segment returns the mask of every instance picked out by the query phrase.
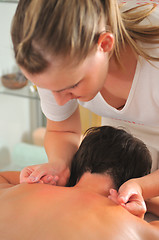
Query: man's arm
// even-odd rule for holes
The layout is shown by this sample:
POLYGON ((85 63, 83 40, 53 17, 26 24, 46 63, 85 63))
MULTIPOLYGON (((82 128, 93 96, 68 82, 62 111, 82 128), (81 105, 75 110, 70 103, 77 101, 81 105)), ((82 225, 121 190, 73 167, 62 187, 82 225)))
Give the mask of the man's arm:
POLYGON ((11 186, 19 184, 19 180, 20 172, 18 171, 9 171, 5 172, 0 172, 0 189, 5 188, 11 187, 11 186))

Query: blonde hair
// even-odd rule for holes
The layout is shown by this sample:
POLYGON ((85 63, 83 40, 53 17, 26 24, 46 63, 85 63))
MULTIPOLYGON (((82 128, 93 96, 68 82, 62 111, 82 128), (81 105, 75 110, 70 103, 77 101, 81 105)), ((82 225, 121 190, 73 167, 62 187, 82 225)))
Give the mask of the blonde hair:
POLYGON ((118 4, 117 0, 46 0, 20 0, 15 14, 13 19, 11 32, 15 55, 17 63, 31 73, 36 73, 44 71, 49 64, 49 62, 46 57, 47 55, 64 57, 69 56, 71 62, 75 59, 79 61, 83 60, 97 45, 98 39, 100 35, 100 31, 99 26, 102 18, 105 20, 105 26, 109 25, 109 30, 114 34, 115 40, 114 53, 118 62, 120 62, 120 50, 124 47, 125 43, 129 44, 136 54, 143 56, 147 60, 159 60, 159 59, 149 55, 146 51, 139 46, 136 40, 149 43, 159 43, 159 26, 140 26, 139 23, 152 13, 156 5, 154 4, 141 11, 135 11, 131 10, 121 13, 118 4))

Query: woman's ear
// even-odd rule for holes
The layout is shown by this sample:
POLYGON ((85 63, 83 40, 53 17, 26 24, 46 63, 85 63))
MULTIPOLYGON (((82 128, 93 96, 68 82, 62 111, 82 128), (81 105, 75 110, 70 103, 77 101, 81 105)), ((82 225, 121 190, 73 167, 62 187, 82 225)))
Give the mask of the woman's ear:
POLYGON ((101 33, 98 40, 98 49, 104 52, 109 52, 113 49, 114 45, 114 35, 112 33, 108 32, 104 33, 101 33))

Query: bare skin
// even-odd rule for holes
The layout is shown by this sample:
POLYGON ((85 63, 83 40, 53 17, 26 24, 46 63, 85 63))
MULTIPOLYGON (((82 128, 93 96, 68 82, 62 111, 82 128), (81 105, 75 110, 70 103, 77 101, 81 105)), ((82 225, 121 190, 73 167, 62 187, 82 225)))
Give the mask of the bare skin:
POLYGON ((106 102, 111 106, 117 109, 122 109, 126 102, 128 98, 132 85, 136 69, 137 63, 137 58, 130 47, 127 45, 125 49, 122 51, 121 56, 121 67, 115 60, 113 56, 110 60, 109 66, 108 73, 103 89, 102 88, 101 93, 106 102))
POLYGON ((149 213, 149 211, 154 214, 158 216, 159 216, 159 197, 154 197, 156 198, 148 199, 146 202, 147 210, 149 213))
POLYGON ((26 183, 14 185, 18 183, 19 173, 12 172, 8 173, 1 173, 0 182, 0 239, 7 240, 37 240, 41 240, 45 239, 50 240, 54 239, 59 240, 67 239, 74 240, 79 240, 83 239, 94 240, 104 239, 119 240, 127 239, 132 240, 152 240, 150 239, 157 240, 159 236, 159 228, 158 228, 131 214, 119 205, 117 205, 107 198, 109 190, 113 185, 111 178, 107 175, 103 175, 86 173, 75 187, 70 188, 53 186, 44 184, 28 184, 26 183))

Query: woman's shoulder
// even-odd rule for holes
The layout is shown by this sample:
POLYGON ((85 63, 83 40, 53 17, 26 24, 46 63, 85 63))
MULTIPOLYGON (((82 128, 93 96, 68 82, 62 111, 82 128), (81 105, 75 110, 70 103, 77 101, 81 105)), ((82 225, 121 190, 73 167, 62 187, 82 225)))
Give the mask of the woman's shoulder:
POLYGON ((65 105, 61 106, 57 104, 53 94, 50 90, 38 87, 37 89, 39 94, 41 105, 41 107, 42 111, 47 118, 53 121, 62 121, 67 119, 68 118, 74 113, 78 106, 78 103, 76 99, 73 99, 66 103, 65 105))

